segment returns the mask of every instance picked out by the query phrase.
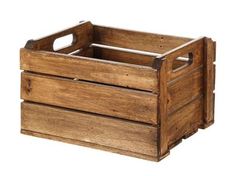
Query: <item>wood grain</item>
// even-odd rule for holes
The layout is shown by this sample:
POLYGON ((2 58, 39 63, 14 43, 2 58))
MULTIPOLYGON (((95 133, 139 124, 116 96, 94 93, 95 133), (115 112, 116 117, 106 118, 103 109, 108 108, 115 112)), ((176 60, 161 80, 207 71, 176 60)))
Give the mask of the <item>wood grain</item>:
POLYGON ((183 76, 179 77, 172 81, 168 83, 168 113, 170 114, 176 110, 180 108, 194 99, 199 96, 203 95, 203 83, 202 85, 203 79, 203 69, 204 68, 200 67, 196 69, 183 76))
POLYGON ((209 38, 205 38, 204 58, 204 113, 202 129, 207 127, 214 123, 214 96, 215 74, 215 64, 214 64, 216 53, 215 55, 215 51, 216 43, 212 41, 213 40, 209 38))
POLYGON ((83 22, 78 25, 74 27, 56 33, 40 39, 33 40, 29 40, 26 45, 25 48, 29 49, 38 50, 50 51, 54 51, 53 47, 55 40, 61 37, 71 34, 73 35, 73 38, 72 45, 61 49, 56 52, 65 53, 69 53, 80 48, 86 47, 92 43, 93 37, 93 25, 89 22, 83 22))
POLYGON ((74 53, 73 55, 77 56, 81 56, 93 58, 94 56, 94 51, 93 47, 92 47, 88 46, 90 47, 84 48, 78 52, 74 53))
POLYGON ((205 128, 214 123, 215 79, 215 72, 216 42, 209 38, 205 37, 194 39, 134 31, 94 25, 89 22, 83 22, 76 26, 41 39, 28 41, 25 47, 20 50, 20 65, 23 72, 21 78, 21 98, 25 100, 22 104, 22 116, 21 133, 92 147, 151 160, 159 161, 169 154, 171 148, 193 134, 200 128, 205 128), (73 34, 73 40, 71 45, 55 51, 53 47, 55 40, 69 34, 73 34), (187 62, 180 61, 181 57, 190 58, 187 62))
POLYGON ((21 49, 20 54, 20 66, 22 70, 30 71, 35 72, 53 75, 71 78, 78 78, 78 79, 91 81, 126 87, 150 91, 156 91, 157 87, 157 71, 149 67, 137 65, 114 62, 102 60, 94 59, 86 57, 76 56, 71 56, 62 54, 40 51, 36 51, 25 49, 21 49))
POLYGON ((201 97, 199 97, 197 98, 173 113, 168 117, 168 134, 169 140, 168 145, 170 146, 174 144, 186 136, 187 136, 198 129, 200 125, 202 120, 203 111, 203 98, 201 97))
POLYGON ((103 116, 97 115, 93 115, 89 113, 85 113, 58 108, 26 102, 21 104, 22 112, 21 126, 22 130, 26 130, 42 134, 57 136, 68 139, 81 141, 84 142, 113 148, 123 150, 155 157, 157 156, 157 151, 156 147, 157 143, 157 129, 151 126, 135 123, 129 122, 122 120, 112 118, 108 118, 103 116))
POLYGON ((204 37, 200 37, 200 38, 193 40, 178 47, 163 54, 158 57, 167 60, 167 80, 169 81, 173 80, 182 75, 186 75, 191 71, 203 64, 203 58, 204 52, 203 54, 204 37), (177 71, 173 71, 173 63, 175 62, 176 58, 181 57, 192 52, 193 57, 192 62, 192 63, 182 69, 181 69, 177 71))
POLYGON ((153 161, 158 161, 157 158, 158 157, 146 155, 139 153, 132 152, 124 150, 123 150, 116 148, 105 146, 100 145, 87 142, 77 140, 73 139, 65 138, 58 136, 51 135, 47 134, 40 133, 27 130, 21 129, 21 133, 27 135, 31 135, 31 136, 43 138, 57 141, 64 142, 71 144, 74 144, 86 147, 88 147, 105 151, 107 151, 119 154, 125 155, 142 159, 153 161))
POLYGON ((158 123, 159 127, 159 135, 158 142, 159 140, 158 149, 158 160, 160 160, 169 155, 168 140, 169 142, 167 130, 168 130, 168 123, 167 119, 168 115, 167 102, 168 102, 167 95, 168 92, 167 87, 167 61, 165 60, 163 60, 159 62, 161 62, 161 66, 159 72, 160 77, 159 78, 160 83, 159 84, 159 91, 160 91, 158 99, 159 103, 158 102, 159 115, 158 113, 159 119, 158 123))
POLYGON ((147 66, 151 67, 155 58, 154 56, 147 55, 134 53, 130 52, 120 51, 112 49, 102 48, 97 47, 93 47, 94 49, 94 57, 97 58, 101 58, 107 60, 115 61, 118 62, 134 64, 139 65, 147 66))
POLYGON ((153 124, 157 124, 157 95, 150 93, 108 86, 91 83, 80 81, 75 81, 62 78, 53 77, 47 76, 43 76, 36 74, 26 73, 22 73, 21 86, 21 98, 25 100, 42 103, 63 107, 102 114, 137 121, 153 124))
POLYGON ((139 50, 151 52, 162 53, 166 52, 174 48, 192 40, 192 39, 180 37, 156 34, 141 32, 122 29, 107 27, 102 26, 94 25, 94 33, 93 37, 94 39, 94 43, 98 43, 101 44, 114 46, 126 48, 139 50))
MULTIPOLYGON (((88 47, 75 54, 75 55, 88 57, 97 58, 103 60, 108 60, 117 62, 133 64, 147 66, 152 67, 154 63, 155 57, 154 55, 150 55, 145 53, 136 53, 128 51, 124 51, 116 49, 110 48, 104 48, 95 46, 92 46, 88 47)), ((186 61, 176 60, 172 63, 173 65, 173 70, 181 66, 186 64, 186 61)))

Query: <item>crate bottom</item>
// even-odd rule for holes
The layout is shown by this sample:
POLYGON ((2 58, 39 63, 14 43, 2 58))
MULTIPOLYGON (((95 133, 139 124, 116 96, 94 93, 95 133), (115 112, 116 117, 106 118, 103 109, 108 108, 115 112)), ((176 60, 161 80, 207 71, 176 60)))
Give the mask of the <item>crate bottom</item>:
POLYGON ((101 150, 110 152, 123 155, 134 157, 141 159, 153 161, 158 161, 157 158, 157 157, 150 156, 143 154, 123 150, 111 147, 101 145, 87 142, 82 141, 73 139, 56 136, 47 134, 43 134, 38 132, 28 131, 30 130, 21 129, 21 133, 23 134, 32 136, 37 137, 53 140, 57 141, 64 142, 71 144, 74 144, 86 147, 88 147, 101 150))

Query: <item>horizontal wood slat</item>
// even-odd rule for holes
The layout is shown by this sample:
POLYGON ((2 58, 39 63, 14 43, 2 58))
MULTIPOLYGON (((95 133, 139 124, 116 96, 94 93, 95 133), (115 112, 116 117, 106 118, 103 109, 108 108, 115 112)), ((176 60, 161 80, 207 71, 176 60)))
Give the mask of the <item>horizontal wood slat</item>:
POLYGON ((169 141, 169 145, 172 145, 186 136, 187 136, 198 129, 202 122, 203 110, 203 98, 201 97, 199 97, 175 112, 168 117, 168 131, 169 141))
POLYGON ((57 108, 49 106, 41 105, 33 103, 22 103, 21 109, 22 107, 21 126, 22 130, 27 130, 43 134, 63 137, 64 138, 82 141, 94 144, 116 148, 122 150, 129 151, 142 154, 157 157, 157 129, 154 127, 146 125, 129 122, 122 120, 111 118, 104 117, 99 115, 94 115, 87 113, 83 113, 75 111, 67 110, 61 108, 57 108))
POLYGON ((192 39, 186 38, 171 36, 148 33, 129 30, 106 27, 95 25, 94 26, 94 43, 97 43, 107 45, 111 45, 113 46, 126 48, 139 50, 151 52, 162 53, 166 52, 191 40, 192 39))
POLYGON ((112 49, 102 48, 97 47, 93 47, 94 51, 94 57, 98 58, 102 58, 102 59, 114 61, 126 63, 141 65, 148 66, 152 67, 155 57, 153 56, 141 54, 134 53, 130 52, 120 51, 112 49))
POLYGON ((127 89, 114 87, 79 81, 75 81, 61 78, 47 76, 43 76, 35 74, 27 73, 22 73, 21 88, 21 98, 25 100, 42 103, 74 109, 108 115, 126 119, 148 123, 153 124, 157 124, 157 95, 155 94, 127 89))
POLYGON ((86 47, 92 43, 93 38, 92 33, 93 35, 93 25, 89 22, 83 22, 78 25, 74 27, 68 29, 51 35, 40 39, 34 40, 29 40, 26 45, 25 48, 30 49, 37 50, 54 51, 53 45, 54 45, 55 40, 61 37, 72 34, 73 36, 73 40, 71 45, 67 47, 61 49, 56 52, 65 53, 69 53, 80 48, 86 47))
POLYGON ((75 78, 91 81, 104 83, 114 85, 132 88, 156 92, 157 86, 157 71, 149 67, 121 63, 108 61, 104 61, 97 59, 88 58, 79 56, 71 56, 62 54, 39 51, 35 51, 26 49, 21 49, 20 54, 20 65, 22 70, 60 76, 64 77, 75 78))
POLYGON ((139 54, 131 52, 125 51, 102 47, 92 46, 82 50, 78 53, 77 53, 74 55, 89 57, 97 58, 103 60, 108 60, 122 63, 126 63, 140 65, 152 67, 155 57, 155 56, 148 55, 144 54, 139 54))
POLYGON ((173 81, 168 84, 168 100, 169 98, 168 107, 168 112, 169 114, 186 104, 194 99, 198 96, 204 95, 203 94, 203 69, 204 68, 200 67, 185 75, 181 77, 177 78, 173 81))
POLYGON ((110 147, 97 144, 73 139, 65 138, 64 137, 47 134, 21 129, 21 133, 24 134, 33 136, 47 139, 59 141, 61 142, 65 142, 70 144, 74 144, 82 146, 89 147, 96 149, 101 149, 99 150, 107 151, 124 155, 130 156, 147 160, 154 161, 158 161, 158 160, 156 156, 152 156, 139 153, 128 151, 119 149, 119 148, 110 147))
POLYGON ((202 36, 201 38, 193 40, 189 42, 182 45, 183 46, 178 47, 173 50, 171 50, 168 52, 160 56, 161 57, 165 58, 167 61, 168 77, 168 81, 174 80, 175 79, 179 77, 179 76, 186 75, 191 71, 197 68, 201 65, 203 65, 203 59, 204 55, 203 51, 204 45, 204 39, 202 36), (192 56, 192 61, 185 67, 176 71, 173 70, 173 65, 177 57, 182 57, 185 55, 189 55, 190 53, 194 56, 192 56))

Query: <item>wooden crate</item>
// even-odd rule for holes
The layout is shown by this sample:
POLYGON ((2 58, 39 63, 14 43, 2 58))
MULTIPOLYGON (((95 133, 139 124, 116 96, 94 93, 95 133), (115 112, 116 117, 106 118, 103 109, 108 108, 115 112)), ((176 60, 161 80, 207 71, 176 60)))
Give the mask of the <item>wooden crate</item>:
POLYGON ((25 134, 57 140, 91 147, 150 160, 158 161, 168 155, 171 148, 194 133, 200 128, 205 128, 214 123, 214 112, 215 56, 215 42, 206 37, 194 39, 140 32, 94 25, 89 22, 82 22, 74 27, 38 40, 29 40, 25 46, 20 51, 20 67, 23 71, 21 75, 21 98, 24 100, 21 105, 21 132, 25 134), (68 35, 72 35, 72 39, 65 48, 55 49, 55 42, 68 35))

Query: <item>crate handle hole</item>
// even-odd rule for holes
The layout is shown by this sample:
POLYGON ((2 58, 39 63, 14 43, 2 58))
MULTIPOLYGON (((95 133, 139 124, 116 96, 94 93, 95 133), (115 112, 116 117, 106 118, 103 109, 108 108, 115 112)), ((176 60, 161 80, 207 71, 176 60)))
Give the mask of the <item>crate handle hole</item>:
POLYGON ((67 48, 73 45, 73 44, 75 40, 75 38, 73 34, 70 34, 66 35, 56 39, 53 44, 53 50, 56 51, 61 50, 59 49, 67 48))
POLYGON ((189 53, 187 54, 186 54, 182 56, 175 58, 173 62, 172 63, 172 71, 175 72, 176 72, 185 68, 192 64, 193 60, 193 53, 189 53))

